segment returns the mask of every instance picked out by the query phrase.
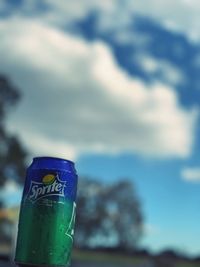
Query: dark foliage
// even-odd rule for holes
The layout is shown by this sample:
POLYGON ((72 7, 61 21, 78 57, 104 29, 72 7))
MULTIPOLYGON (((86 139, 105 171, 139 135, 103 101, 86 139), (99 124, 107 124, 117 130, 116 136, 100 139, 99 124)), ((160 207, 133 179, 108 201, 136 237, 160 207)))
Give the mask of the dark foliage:
POLYGON ((75 238, 76 246, 83 248, 98 248, 107 247, 108 249, 112 248, 116 250, 125 251, 134 249, 142 233, 143 218, 141 214, 140 206, 132 184, 130 181, 123 180, 111 185, 105 185, 96 181, 88 179, 80 179, 78 195, 76 227, 75 238))
POLYGON ((7 179, 13 179, 18 182, 22 182, 24 178, 25 170, 25 163, 26 153, 20 142, 17 137, 12 135, 6 130, 5 123, 5 119, 7 115, 9 110, 19 101, 20 97, 19 91, 15 87, 6 77, 0 75, 0 186, 4 185, 7 179))

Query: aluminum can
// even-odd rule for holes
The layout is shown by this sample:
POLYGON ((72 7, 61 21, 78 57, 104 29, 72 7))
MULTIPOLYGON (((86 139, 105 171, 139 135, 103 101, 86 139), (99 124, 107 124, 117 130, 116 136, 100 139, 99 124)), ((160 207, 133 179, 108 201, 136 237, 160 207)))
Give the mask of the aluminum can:
POLYGON ((75 198, 76 200, 77 182, 78 178, 76 172, 75 167, 73 162, 68 160, 50 157, 38 157, 33 159, 33 161, 27 171, 23 194, 21 204, 19 220, 17 241, 15 257, 15 263, 19 266, 46 266, 51 267, 66 266, 70 266, 71 253, 73 242, 76 205, 75 198))

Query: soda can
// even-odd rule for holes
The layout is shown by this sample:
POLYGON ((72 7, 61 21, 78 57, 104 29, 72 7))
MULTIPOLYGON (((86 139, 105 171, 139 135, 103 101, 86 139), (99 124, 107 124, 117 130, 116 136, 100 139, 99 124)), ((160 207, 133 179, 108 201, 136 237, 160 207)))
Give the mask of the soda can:
POLYGON ((15 263, 19 266, 49 266, 47 267, 69 266, 71 257, 71 253, 73 242, 76 205, 75 198, 76 200, 77 182, 78 178, 76 172, 75 167, 73 162, 68 160, 50 157, 38 157, 33 159, 32 163, 28 169, 25 182, 20 211, 15 259, 15 263))

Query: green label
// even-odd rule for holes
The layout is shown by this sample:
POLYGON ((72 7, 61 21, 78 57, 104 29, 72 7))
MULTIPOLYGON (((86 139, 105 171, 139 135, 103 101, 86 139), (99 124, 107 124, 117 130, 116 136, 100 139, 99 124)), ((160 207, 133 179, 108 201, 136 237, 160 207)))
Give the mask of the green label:
POLYGON ((22 203, 20 215, 17 244, 15 261, 19 263, 34 265, 55 266, 68 266, 70 262, 71 251, 72 247, 74 232, 74 227, 76 206, 75 202, 65 199, 65 201, 59 201, 46 198, 43 198, 33 203, 27 200, 22 203))

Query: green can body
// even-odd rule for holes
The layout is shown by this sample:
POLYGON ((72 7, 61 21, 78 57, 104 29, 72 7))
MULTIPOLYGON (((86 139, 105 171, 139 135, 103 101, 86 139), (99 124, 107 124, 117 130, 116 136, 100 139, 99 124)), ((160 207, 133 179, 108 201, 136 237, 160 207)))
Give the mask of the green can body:
POLYGON ((28 169, 24 189, 21 205, 18 229, 17 245, 16 247, 15 262, 20 266, 64 266, 70 266, 71 253, 73 242, 76 204, 75 202, 77 186, 77 177, 73 163, 70 161, 54 158, 44 157, 42 158, 35 158, 28 169))

